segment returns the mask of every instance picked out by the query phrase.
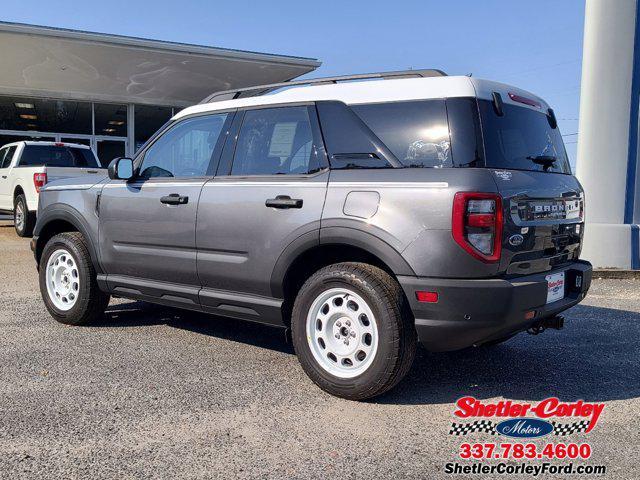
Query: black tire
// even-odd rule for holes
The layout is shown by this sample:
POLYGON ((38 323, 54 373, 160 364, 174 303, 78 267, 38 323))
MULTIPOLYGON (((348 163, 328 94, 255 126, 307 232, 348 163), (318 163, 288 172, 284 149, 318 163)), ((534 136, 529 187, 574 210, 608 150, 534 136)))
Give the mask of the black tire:
POLYGON ((387 273, 379 268, 366 264, 349 262, 330 265, 319 270, 307 280, 298 293, 292 312, 292 339, 295 351, 304 371, 320 388, 333 395, 352 400, 363 400, 377 396, 392 388, 403 379, 410 369, 415 356, 417 340, 413 318, 400 285, 387 273), (318 363, 313 354, 307 340, 306 323, 307 315, 315 300, 321 293, 333 288, 346 288, 352 290, 363 298, 374 315, 378 328, 378 344, 376 354, 368 368, 362 373, 352 378, 342 378, 331 374, 318 363))
POLYGON ((61 323, 71 325, 86 325, 102 317, 111 297, 99 289, 96 278, 96 272, 83 236, 77 232, 65 232, 51 238, 44 247, 39 266, 39 281, 41 294, 47 309, 54 319, 61 323), (46 273, 48 263, 51 256, 59 249, 63 249, 70 253, 77 267, 79 286, 75 303, 69 310, 62 310, 54 304, 48 293, 46 273))
POLYGON ((34 227, 35 225, 36 217, 34 212, 29 212, 24 194, 19 194, 14 201, 14 225, 17 235, 21 237, 28 237, 32 236, 34 227), (18 215, 22 214, 22 221, 19 222, 18 215))

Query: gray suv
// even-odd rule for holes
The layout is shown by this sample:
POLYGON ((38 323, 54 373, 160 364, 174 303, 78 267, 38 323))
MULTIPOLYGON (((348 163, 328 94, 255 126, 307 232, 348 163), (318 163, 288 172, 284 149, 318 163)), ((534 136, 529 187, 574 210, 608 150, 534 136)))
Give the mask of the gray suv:
POLYGON ((56 321, 77 326, 101 317, 112 295, 288 328, 304 372, 323 390, 348 399, 363 399, 379 395, 396 385, 410 369, 418 342, 431 351, 447 351, 499 343, 524 330, 533 333, 563 326, 558 313, 582 301, 590 285, 591 265, 579 259, 583 230, 584 194, 570 167, 553 110, 539 97, 514 87, 473 78, 449 76, 435 69, 298 81, 216 93, 197 105, 181 111, 141 148, 134 159, 118 158, 109 165, 108 178, 83 177, 53 182, 41 189, 38 217, 32 246, 39 268, 40 286, 45 305, 56 321))

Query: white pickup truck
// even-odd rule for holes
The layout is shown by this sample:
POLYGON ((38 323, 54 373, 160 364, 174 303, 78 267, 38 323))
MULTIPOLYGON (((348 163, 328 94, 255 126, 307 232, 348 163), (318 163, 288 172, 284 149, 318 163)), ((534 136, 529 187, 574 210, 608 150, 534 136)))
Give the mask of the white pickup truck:
POLYGON ((30 141, 22 141, 4 145, 0 150, 0 213, 13 214, 16 232, 20 237, 31 236, 35 223, 40 188, 46 184, 55 180, 86 175, 96 175, 96 182, 106 173, 90 147, 78 144, 30 141))

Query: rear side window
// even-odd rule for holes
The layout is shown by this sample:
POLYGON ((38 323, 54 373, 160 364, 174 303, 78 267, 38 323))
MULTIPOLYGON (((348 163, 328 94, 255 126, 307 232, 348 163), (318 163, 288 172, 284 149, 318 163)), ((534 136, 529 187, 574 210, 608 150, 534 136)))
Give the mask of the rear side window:
POLYGON ((8 148, 1 150, 0 153, 0 168, 9 168, 13 159, 17 146, 13 146, 8 148))
POLYGON ((355 105, 351 107, 355 112, 398 159, 405 167, 426 167, 439 168, 452 166, 450 139, 445 100, 416 101, 355 105))
POLYGON ((26 145, 22 153, 20 160, 20 166, 40 166, 63 167, 80 167, 99 168, 99 165, 93 153, 90 149, 86 149, 63 146, 45 145, 26 145))
POLYGON ((560 132, 558 128, 552 128, 546 113, 526 107, 503 103, 503 115, 499 116, 495 113, 492 102, 485 100, 478 100, 484 140, 485 159, 487 167, 536 171, 544 171, 545 166, 542 161, 546 159, 556 159, 553 163, 548 166, 547 172, 570 173, 570 166, 560 132))
POLYGON ((313 132, 308 107, 304 106, 269 108, 246 111, 239 134, 231 171, 231 175, 245 176, 250 175, 266 175, 307 174, 319 169, 318 153, 314 143, 313 132))

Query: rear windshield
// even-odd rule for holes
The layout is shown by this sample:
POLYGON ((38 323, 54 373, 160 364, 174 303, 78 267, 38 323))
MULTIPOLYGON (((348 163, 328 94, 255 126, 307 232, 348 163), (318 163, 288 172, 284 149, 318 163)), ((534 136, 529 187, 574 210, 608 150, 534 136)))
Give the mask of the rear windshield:
POLYGON ((63 167, 82 167, 99 168, 99 165, 93 153, 90 149, 75 148, 66 146, 42 145, 26 145, 20 159, 20 166, 40 166, 63 167))
POLYGON ((371 130, 387 147, 402 164, 407 167, 426 167, 439 168, 452 166, 450 140, 445 100, 425 100, 423 101, 409 101, 374 104, 355 105, 351 107, 371 130))
POLYGON ((570 166, 560 132, 558 128, 551 128, 548 116, 543 112, 524 107, 507 104, 503 104, 504 116, 498 116, 495 112, 492 102, 485 100, 478 100, 484 143, 485 166, 494 168, 536 171, 545 171, 560 173, 570 173, 570 166))

